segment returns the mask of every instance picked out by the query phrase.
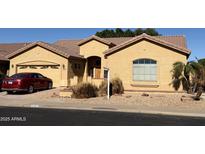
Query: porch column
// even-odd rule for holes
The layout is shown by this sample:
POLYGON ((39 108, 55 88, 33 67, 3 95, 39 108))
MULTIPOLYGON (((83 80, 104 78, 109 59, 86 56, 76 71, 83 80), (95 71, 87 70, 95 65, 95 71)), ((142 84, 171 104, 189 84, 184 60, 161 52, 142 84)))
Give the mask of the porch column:
POLYGON ((85 82, 87 81, 88 71, 88 60, 86 59, 84 72, 83 79, 84 83, 85 82))

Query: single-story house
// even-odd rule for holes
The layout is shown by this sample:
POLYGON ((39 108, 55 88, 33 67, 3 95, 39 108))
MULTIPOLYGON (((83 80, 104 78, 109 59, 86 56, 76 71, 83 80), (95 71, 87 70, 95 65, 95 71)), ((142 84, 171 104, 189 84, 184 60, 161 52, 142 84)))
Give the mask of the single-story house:
POLYGON ((52 79, 55 87, 64 86, 71 86, 81 82, 91 82, 98 85, 107 77, 107 70, 104 68, 109 68, 111 78, 118 77, 122 80, 125 90, 136 91, 172 91, 174 90, 170 84, 172 80, 171 71, 173 63, 177 61, 186 62, 191 52, 186 45, 186 41, 184 36, 152 36, 145 34, 133 37, 105 38, 101 38, 93 35, 93 36, 80 40, 60 40, 51 44, 52 43, 40 42, 21 43, 7 44, 0 44, 0 73, 7 73, 11 75, 22 72, 38 72, 52 79))

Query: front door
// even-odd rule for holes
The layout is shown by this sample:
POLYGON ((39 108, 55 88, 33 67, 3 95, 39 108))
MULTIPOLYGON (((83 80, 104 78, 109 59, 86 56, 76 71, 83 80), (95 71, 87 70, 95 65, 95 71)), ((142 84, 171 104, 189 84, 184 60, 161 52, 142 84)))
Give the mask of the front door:
POLYGON ((100 78, 100 74, 101 70, 100 68, 95 68, 95 78, 99 79, 100 78))

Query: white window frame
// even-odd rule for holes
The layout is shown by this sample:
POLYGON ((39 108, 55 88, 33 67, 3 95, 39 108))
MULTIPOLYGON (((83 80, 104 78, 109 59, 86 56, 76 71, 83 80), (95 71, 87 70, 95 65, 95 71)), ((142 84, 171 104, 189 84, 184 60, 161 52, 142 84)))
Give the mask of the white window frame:
MULTIPOLYGON (((136 59, 132 61, 132 77, 133 81, 139 81, 152 82, 156 82, 157 80, 157 61, 149 58, 142 58, 140 59, 136 59), (147 65, 153 65, 153 67, 155 67, 154 71, 156 72, 152 74, 153 73, 147 74, 146 73, 140 74, 136 74, 135 72, 137 68, 136 69, 136 64, 133 63, 138 62, 140 66, 141 64, 143 68, 144 73, 146 68, 145 67, 147 65), (142 79, 137 79, 134 77, 138 75, 139 77, 141 74, 142 79), (146 64, 145 60, 146 62, 146 60, 150 62, 147 64, 146 64), (145 61, 142 63, 140 63, 140 61, 145 61), (155 79, 151 79, 152 76, 155 79), (150 79, 145 79, 147 77, 150 79)), ((148 66, 148 70, 151 71, 150 66, 149 68, 148 66)))

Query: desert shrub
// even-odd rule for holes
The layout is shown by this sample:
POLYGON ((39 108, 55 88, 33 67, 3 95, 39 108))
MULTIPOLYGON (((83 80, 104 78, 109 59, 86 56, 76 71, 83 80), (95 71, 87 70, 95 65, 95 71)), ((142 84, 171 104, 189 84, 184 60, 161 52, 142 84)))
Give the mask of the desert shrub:
POLYGON ((107 81, 105 80, 104 82, 103 80, 99 86, 99 93, 98 91, 99 96, 103 96, 107 95, 107 81))
POLYGON ((124 92, 124 87, 121 79, 117 77, 115 79, 114 77, 111 81, 112 87, 112 94, 123 94, 124 92))
MULTIPOLYGON (((124 93, 124 89, 123 84, 120 78, 113 78, 110 83, 110 88, 111 94, 122 94, 124 93)), ((107 93, 107 81, 104 81, 100 84, 99 89, 99 95, 102 96, 106 95, 107 93)))
POLYGON ((81 84, 77 84, 77 85, 72 87, 71 90, 72 90, 72 94, 71 97, 76 98, 84 98, 97 97, 98 95, 98 88, 94 85, 90 83, 79 83, 81 84))

